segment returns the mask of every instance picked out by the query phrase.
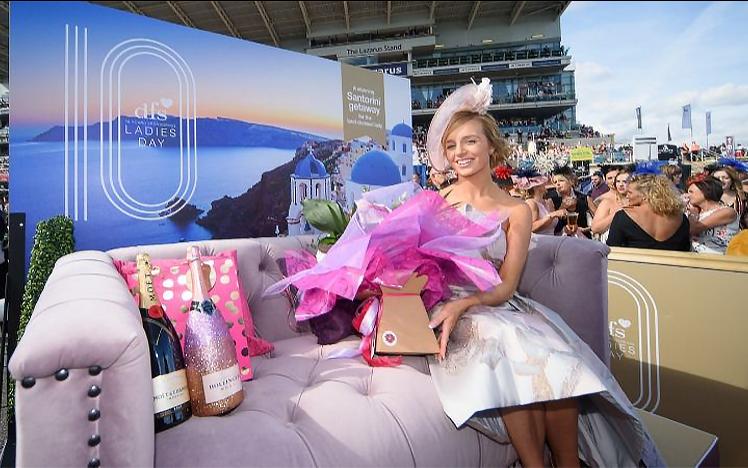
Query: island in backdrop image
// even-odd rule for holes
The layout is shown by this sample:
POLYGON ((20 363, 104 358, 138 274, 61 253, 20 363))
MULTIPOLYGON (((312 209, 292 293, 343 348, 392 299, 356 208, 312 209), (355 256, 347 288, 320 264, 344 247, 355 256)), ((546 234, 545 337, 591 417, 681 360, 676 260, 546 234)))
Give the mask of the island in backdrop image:
POLYGON ((222 238, 294 235, 312 232, 300 209, 305 198, 321 198, 338 201, 349 210, 363 191, 411 179, 413 171, 409 81, 332 61, 210 33, 86 3, 18 2, 11 3, 10 59, 11 119, 10 210, 26 213, 27 260, 37 222, 63 213, 74 220, 76 248, 104 250, 124 246, 222 238))

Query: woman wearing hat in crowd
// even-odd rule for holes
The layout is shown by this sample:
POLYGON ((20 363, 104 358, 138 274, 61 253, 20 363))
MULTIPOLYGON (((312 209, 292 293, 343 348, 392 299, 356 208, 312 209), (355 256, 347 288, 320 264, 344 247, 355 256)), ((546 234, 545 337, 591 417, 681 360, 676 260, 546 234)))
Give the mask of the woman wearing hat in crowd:
POLYGON ((484 219, 499 213, 504 220, 497 228, 498 238, 478 253, 498 264, 501 283, 490 290, 482 292, 466 286, 451 285, 452 298, 430 310, 430 327, 439 329, 439 358, 429 358, 430 374, 445 411, 458 428, 466 424, 502 443, 512 443, 523 467, 549 466, 544 450, 547 443, 554 466, 580 466, 580 457, 588 466, 658 466, 664 463, 635 410, 606 367, 557 314, 535 301, 517 295, 516 290, 527 258, 532 226, 531 210, 526 203, 513 198, 492 180, 492 169, 505 160, 508 150, 495 121, 487 112, 492 93, 489 81, 485 78, 480 85, 465 85, 448 97, 432 119, 427 144, 432 165, 438 170, 454 169, 457 179, 451 186, 441 191, 442 196, 468 219, 484 219))
POLYGON ((523 197, 530 208, 532 219, 532 232, 536 234, 554 235, 554 231, 559 219, 563 218, 567 213, 565 209, 554 210, 551 200, 546 198, 547 191, 548 177, 539 173, 534 167, 527 167, 518 171, 512 178, 515 188, 520 191, 523 197))

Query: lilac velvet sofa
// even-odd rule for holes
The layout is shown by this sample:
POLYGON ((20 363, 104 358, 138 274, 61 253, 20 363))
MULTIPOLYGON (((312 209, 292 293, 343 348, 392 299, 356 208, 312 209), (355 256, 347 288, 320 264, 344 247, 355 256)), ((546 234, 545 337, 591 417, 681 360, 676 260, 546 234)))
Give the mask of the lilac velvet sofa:
MULTIPOLYGON (((332 346, 318 346, 314 336, 289 321, 289 302, 285 296, 262 297, 262 290, 282 277, 277 262, 288 249, 309 248, 309 237, 284 238, 222 240, 199 242, 206 253, 237 249, 240 273, 259 335, 274 342, 275 350, 270 356, 252 358, 256 377, 245 385, 246 399, 234 412, 222 417, 192 418, 184 424, 154 436, 152 416, 151 383, 146 341, 134 302, 112 264, 111 258, 132 260, 139 251, 147 251, 155 258, 176 258, 185 254, 186 244, 131 247, 108 252, 80 251, 59 260, 46 286, 24 335, 10 361, 10 371, 16 380, 17 462, 19 466, 298 466, 506 466, 517 460, 512 445, 500 445, 470 428, 457 429, 444 414, 431 382, 424 357, 409 357, 397 368, 370 368, 360 359, 324 359, 336 346, 354 346, 353 338, 332 346)), ((555 309, 604 361, 608 360, 607 323, 607 247, 591 241, 535 236, 519 291, 555 309)))

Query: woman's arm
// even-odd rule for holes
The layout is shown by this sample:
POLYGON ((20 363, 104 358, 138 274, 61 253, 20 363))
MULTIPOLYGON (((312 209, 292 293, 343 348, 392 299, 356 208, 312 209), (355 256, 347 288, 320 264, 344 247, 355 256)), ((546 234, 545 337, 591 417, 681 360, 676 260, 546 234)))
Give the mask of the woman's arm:
POLYGON ((623 216, 623 211, 619 211, 620 215, 617 213, 613 218, 610 227, 608 237, 606 241, 606 245, 613 247, 627 247, 624 230, 623 216))
POLYGON ((531 211, 531 216, 532 222, 531 231, 536 232, 546 227, 551 223, 553 219, 559 216, 561 210, 550 212, 546 216, 541 218, 539 215, 539 211, 536 200, 529 199, 525 201, 529 207, 531 211))
POLYGON ((717 211, 700 221, 698 219, 698 215, 689 215, 690 233, 692 235, 697 235, 710 228, 725 225, 731 223, 736 219, 737 215, 736 211, 728 206, 717 211))
POLYGON ((590 195, 587 195, 588 210, 593 217, 593 220, 598 207, 595 202, 590 195))
POLYGON ((616 212, 613 209, 613 202, 608 199, 604 199, 600 204, 592 221, 591 229, 593 233, 600 234, 606 231, 610 226, 613 218, 616 212))

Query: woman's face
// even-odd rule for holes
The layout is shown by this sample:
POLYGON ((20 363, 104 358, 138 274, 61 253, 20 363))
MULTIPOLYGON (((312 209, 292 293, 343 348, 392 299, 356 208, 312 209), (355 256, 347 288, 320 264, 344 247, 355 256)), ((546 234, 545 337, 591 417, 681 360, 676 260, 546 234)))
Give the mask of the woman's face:
POLYGON ((611 190, 615 188, 615 179, 618 173, 618 171, 614 170, 612 170, 605 174, 606 183, 611 190))
POLYGON ((626 195, 627 191, 628 183, 629 177, 630 179, 630 174, 626 173, 622 173, 617 175, 615 179, 615 187, 617 192, 622 195, 626 195))
POLYGON ((691 205, 698 206, 706 200, 703 193, 696 184, 691 184, 688 189, 687 194, 688 200, 691 205))
POLYGON ((569 194, 572 190, 572 185, 568 179, 564 176, 560 175, 555 175, 553 178, 553 182, 555 186, 558 193, 561 194, 569 194))
POLYGON ((627 185, 626 195, 628 202, 629 206, 637 206, 641 205, 644 201, 644 197, 643 193, 639 189, 638 183, 632 183, 627 185))
POLYGON ((718 180, 719 180, 722 186, 723 191, 731 190, 731 185, 732 181, 729 175, 726 171, 722 170, 717 170, 719 171, 714 172, 713 176, 718 180))
POLYGON ((459 177, 468 177, 486 170, 490 170, 489 154, 493 151, 488 142, 488 140, 483 131, 482 125, 480 121, 473 119, 458 127, 450 132, 445 140, 445 152, 447 160, 459 177))

